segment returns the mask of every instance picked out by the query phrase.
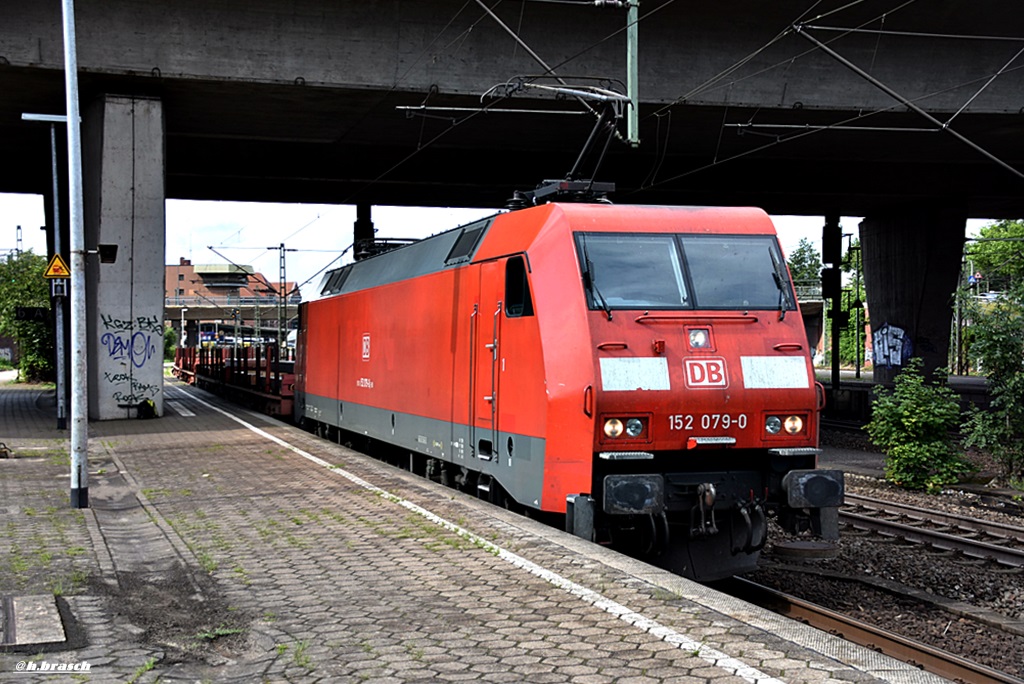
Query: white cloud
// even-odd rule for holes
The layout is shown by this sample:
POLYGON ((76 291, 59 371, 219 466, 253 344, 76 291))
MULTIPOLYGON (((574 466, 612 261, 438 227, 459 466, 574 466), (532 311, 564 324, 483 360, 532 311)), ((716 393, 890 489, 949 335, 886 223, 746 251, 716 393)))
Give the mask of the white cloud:
POLYGON ((35 253, 46 256, 47 252, 45 231, 39 228, 46 223, 42 195, 0 193, 0 255, 19 248, 26 251, 30 249, 35 253), (18 226, 21 226, 21 241, 19 246, 18 239, 18 226))

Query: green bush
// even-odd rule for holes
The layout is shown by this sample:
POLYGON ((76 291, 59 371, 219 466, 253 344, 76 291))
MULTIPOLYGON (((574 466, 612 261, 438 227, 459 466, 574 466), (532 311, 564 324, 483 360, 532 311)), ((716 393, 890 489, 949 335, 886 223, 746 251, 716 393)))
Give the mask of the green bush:
POLYGON ((16 338, 19 349, 19 373, 22 381, 54 380, 54 343, 52 326, 44 323, 17 320, 16 311, 18 307, 49 307, 49 285, 44 277, 47 261, 45 256, 35 254, 30 250, 9 255, 0 261, 0 334, 16 338))
POLYGON ((965 446, 979 449, 995 458, 1003 470, 1002 475, 1009 481, 1020 480, 1024 475, 1024 358, 1024 284, 1018 284, 991 304, 982 304, 972 299, 967 310, 972 324, 970 354, 978 363, 981 372, 987 379, 991 405, 985 410, 974 408, 963 426, 965 434, 965 446))
POLYGON ((914 357, 894 379, 894 389, 878 388, 872 402, 872 419, 865 427, 875 445, 886 454, 885 473, 886 479, 896 485, 907 489, 937 492, 944 486, 958 481, 959 477, 970 470, 970 466, 961 458, 949 431, 959 424, 959 408, 956 395, 949 387, 937 384, 926 384, 922 372, 923 361, 914 357))

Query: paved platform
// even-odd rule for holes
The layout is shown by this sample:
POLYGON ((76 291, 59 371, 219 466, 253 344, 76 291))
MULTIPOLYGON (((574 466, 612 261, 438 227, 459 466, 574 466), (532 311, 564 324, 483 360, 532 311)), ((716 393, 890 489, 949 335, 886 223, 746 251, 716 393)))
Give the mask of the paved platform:
POLYGON ((36 682, 69 681, 108 682, 442 682, 446 681, 607 683, 944 682, 904 664, 378 462, 274 420, 232 407, 201 391, 168 380, 165 418, 94 423, 90 427, 90 509, 69 509, 68 435, 57 431, 46 390, 0 384, 0 435, 15 457, 0 460, 0 596, 54 596, 66 631, 65 641, 0 648, 0 681, 36 682))

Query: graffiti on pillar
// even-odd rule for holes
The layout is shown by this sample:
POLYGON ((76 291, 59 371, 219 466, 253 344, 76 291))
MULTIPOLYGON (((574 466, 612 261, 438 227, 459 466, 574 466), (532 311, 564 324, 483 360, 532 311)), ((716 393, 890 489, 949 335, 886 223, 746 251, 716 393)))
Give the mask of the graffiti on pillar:
POLYGON ((104 329, 109 331, 126 332, 132 332, 137 331, 153 333, 162 333, 162 326, 158 316, 139 316, 133 319, 122 319, 100 313, 100 318, 104 329))
POLYGON ((872 341, 873 347, 873 365, 887 368, 902 367, 911 357, 913 350, 912 342, 904 329, 886 323, 878 329, 873 331, 872 341))
POLYGON ((100 341, 111 359, 122 361, 130 361, 133 367, 142 368, 159 350, 152 340, 152 334, 139 331, 131 333, 105 333, 101 336, 100 341))
POLYGON ((140 382, 131 371, 144 368, 154 357, 161 360, 163 337, 162 324, 157 316, 140 316, 127 319, 100 313, 101 332, 100 339, 100 354, 105 352, 110 360, 118 362, 129 370, 125 372, 104 372, 104 380, 112 389, 111 397, 120 405, 135 405, 157 395, 160 389, 160 384, 140 382))
POLYGON ((104 372, 104 378, 107 383, 119 388, 112 394, 112 398, 120 404, 136 404, 148 398, 155 397, 161 387, 157 384, 141 382, 127 373, 114 373, 104 372))

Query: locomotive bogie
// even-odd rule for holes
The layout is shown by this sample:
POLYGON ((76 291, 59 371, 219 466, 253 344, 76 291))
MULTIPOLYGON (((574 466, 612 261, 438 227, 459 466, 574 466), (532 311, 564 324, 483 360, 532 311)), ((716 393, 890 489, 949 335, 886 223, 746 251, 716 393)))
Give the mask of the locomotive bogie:
POLYGON ((797 304, 770 219, 760 210, 550 204, 496 216, 334 271, 325 276, 322 298, 301 306, 295 417, 379 440, 420 458, 430 477, 535 511, 566 516, 566 528, 589 539, 637 542, 673 570, 701 580, 749 570, 766 538, 768 516, 776 515, 793 528, 806 528, 814 506, 833 505, 842 492, 841 473, 815 470, 819 400, 797 304))

